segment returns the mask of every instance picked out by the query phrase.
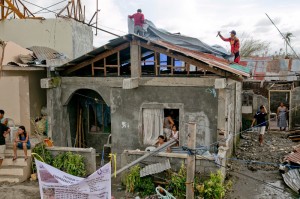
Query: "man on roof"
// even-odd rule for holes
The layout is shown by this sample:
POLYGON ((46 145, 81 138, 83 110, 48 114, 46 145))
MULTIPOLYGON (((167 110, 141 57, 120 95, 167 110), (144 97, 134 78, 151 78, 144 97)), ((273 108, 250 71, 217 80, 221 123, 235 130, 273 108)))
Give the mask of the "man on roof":
POLYGON ((144 36, 144 31, 143 27, 144 21, 144 14, 142 14, 142 10, 138 8, 137 13, 136 13, 132 15, 128 15, 128 16, 130 19, 134 19, 134 33, 139 35, 144 36))
POLYGON ((234 57, 234 61, 235 63, 239 63, 240 61, 240 57, 239 52, 240 44, 239 40, 236 36, 236 31, 234 30, 233 29, 230 33, 230 38, 224 38, 221 34, 219 30, 218 34, 223 41, 226 41, 230 42, 231 48, 231 53, 234 57))

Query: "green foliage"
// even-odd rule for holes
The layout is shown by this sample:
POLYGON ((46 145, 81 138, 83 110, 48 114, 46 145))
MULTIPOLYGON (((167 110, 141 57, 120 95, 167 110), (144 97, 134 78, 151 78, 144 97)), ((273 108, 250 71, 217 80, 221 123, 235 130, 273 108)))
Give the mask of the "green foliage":
POLYGON ((142 195, 140 196, 148 196, 154 193, 155 191, 155 187, 151 177, 145 177, 141 178, 140 175, 140 171, 141 169, 139 165, 135 165, 137 166, 132 167, 129 172, 125 177, 125 181, 124 183, 126 186, 126 191, 130 193, 138 192, 142 195))
POLYGON ((53 166, 69 174, 77 176, 82 177, 86 175, 86 171, 85 167, 84 160, 83 156, 70 152, 64 152, 66 153, 61 153, 54 158, 53 162, 53 166))
POLYGON ((216 174, 212 173, 210 174, 210 178, 204 182, 204 187, 199 187, 200 189, 200 194, 206 199, 222 199, 225 195, 226 189, 230 188, 231 184, 232 184, 230 180, 227 184, 227 186, 223 184, 224 178, 224 177, 219 169, 216 174))
POLYGON ((186 168, 183 162, 181 166, 181 167, 178 173, 174 172, 171 175, 171 179, 169 184, 167 188, 168 189, 172 190, 173 195, 179 198, 185 198, 186 188, 186 168))
MULTIPOLYGON (((35 158, 40 161, 44 162, 50 165, 52 165, 53 159, 53 157, 49 150, 46 149, 46 145, 44 143, 40 143, 38 144, 32 149, 32 153, 35 153, 39 155, 34 156, 33 154, 34 158, 35 158)), ((34 159, 32 162, 32 172, 35 173, 36 173, 36 165, 34 159)))

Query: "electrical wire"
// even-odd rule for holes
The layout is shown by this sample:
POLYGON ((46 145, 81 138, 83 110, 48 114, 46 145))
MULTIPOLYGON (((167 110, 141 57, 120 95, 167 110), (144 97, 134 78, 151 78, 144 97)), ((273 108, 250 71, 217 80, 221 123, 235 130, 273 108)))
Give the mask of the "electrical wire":
MULTIPOLYGON (((67 0, 63 0, 59 2, 49 6, 40 10, 33 13, 34 14, 41 13, 41 11, 45 10, 52 7, 62 3, 66 1, 67 0)), ((58 9, 56 10, 60 10, 62 9, 58 9)))
MULTIPOLYGON (((80 21, 82 23, 96 29, 101 31, 104 32, 108 33, 109 34, 113 35, 117 37, 120 37, 120 35, 118 35, 109 31, 99 28, 96 26, 91 25, 83 21, 82 22, 80 21)), ((40 6, 38 5, 25 0, 22 0, 25 2, 32 5, 42 9, 42 10, 46 10, 50 13, 54 13, 55 15, 59 14, 57 13, 56 12, 40 6)))
POLYGON ((38 5, 25 0, 21 0, 27 3, 42 9, 45 10, 46 10, 52 13, 57 14, 57 13, 46 8, 42 7, 38 5))

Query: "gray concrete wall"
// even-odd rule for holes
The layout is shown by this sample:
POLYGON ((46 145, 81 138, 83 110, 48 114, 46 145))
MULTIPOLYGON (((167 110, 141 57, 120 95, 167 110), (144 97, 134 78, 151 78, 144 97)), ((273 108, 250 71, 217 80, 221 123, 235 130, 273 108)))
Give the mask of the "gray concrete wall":
POLYGON ((67 55, 71 59, 77 58, 79 56, 92 50, 93 48, 93 37, 92 28, 87 26, 83 24, 70 19, 57 18, 55 19, 38 20, 34 19, 13 19, 2 21, 0 24, 0 38, 5 41, 12 41, 20 45, 25 48, 33 46, 44 46, 52 48, 58 51, 67 55))
POLYGON ((168 104, 178 104, 177 108, 173 106, 171 107, 181 109, 180 105, 184 108, 179 112, 181 120, 179 118, 180 126, 179 130, 181 142, 184 144, 186 139, 185 128, 185 124, 189 122, 197 122, 197 144, 207 145, 217 140, 216 132, 217 130, 217 117, 216 117, 218 101, 216 97, 207 91, 207 87, 140 87, 133 90, 124 90, 116 88, 112 88, 111 98, 112 126, 112 146, 114 152, 121 153, 126 149, 144 149, 141 139, 141 133, 139 127, 141 124, 140 116, 142 113, 143 104, 148 103, 156 104, 163 107, 168 107, 168 104), (122 121, 128 124, 128 128, 122 128, 122 121))
POLYGON ((49 122, 52 130, 52 138, 57 146, 66 146, 66 137, 63 130, 70 127, 62 122, 66 116, 63 116, 62 109, 67 106, 74 92, 84 88, 91 89, 99 93, 104 100, 111 108, 112 134, 112 144, 113 152, 120 154, 126 149, 145 149, 141 142, 140 129, 141 122, 140 117, 143 106, 155 105, 164 108, 176 108, 180 109, 180 137, 182 144, 186 140, 184 132, 185 128, 184 123, 191 122, 198 122, 198 127, 197 138, 198 144, 207 145, 217 140, 217 116, 218 100, 217 96, 218 92, 214 90, 214 80, 209 79, 187 78, 143 78, 139 87, 131 90, 122 90, 122 78, 91 78, 63 77, 61 87, 52 89, 48 89, 48 108, 51 112, 50 116, 51 118, 49 122), (128 128, 122 128, 122 122, 128 123, 128 128))
POLYGON ((73 57, 76 58, 84 54, 93 50, 93 33, 91 27, 87 26, 74 20, 72 22, 72 31, 73 37, 72 35, 73 50, 72 48, 73 53, 73 57))
POLYGON ((88 149, 82 148, 77 148, 63 147, 59 147, 53 146, 55 147, 49 147, 47 148, 51 153, 54 156, 58 155, 60 153, 69 152, 69 151, 80 155, 83 156, 85 165, 86 167, 87 175, 91 174, 96 171, 96 153, 95 149, 91 148, 86 148, 88 149))
POLYGON ((290 122, 291 128, 300 127, 300 87, 297 87, 293 89, 291 93, 291 104, 290 111, 291 109, 290 122))
MULTIPOLYGON (((226 163, 226 158, 225 160, 226 154, 223 158, 222 155, 218 158, 220 158, 220 164, 224 166, 224 167, 219 167, 215 163, 214 159, 211 157, 199 157, 199 155, 196 159, 196 165, 195 169, 198 174, 199 172, 201 176, 205 177, 209 176, 211 172, 215 173, 217 170, 221 170, 221 171, 225 177, 226 175, 226 170, 223 168, 225 167, 226 163)), ((186 154, 166 153, 161 153, 161 152, 156 155, 154 155, 143 160, 143 163, 145 163, 148 165, 166 161, 167 159, 170 161, 171 167, 173 171, 179 171, 182 164, 186 165, 187 166, 186 154)), ((124 151, 121 156, 121 167, 123 167, 144 155, 144 153, 142 152, 124 151)), ((145 164, 142 164, 141 167, 145 167, 145 164)))

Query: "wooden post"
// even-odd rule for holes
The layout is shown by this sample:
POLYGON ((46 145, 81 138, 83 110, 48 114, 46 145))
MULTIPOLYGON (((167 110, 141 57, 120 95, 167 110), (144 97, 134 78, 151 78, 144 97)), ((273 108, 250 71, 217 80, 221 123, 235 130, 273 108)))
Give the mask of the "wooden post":
POLYGON ((93 61, 91 65, 92 73, 93 78, 95 74, 94 67, 94 63, 93 61))
POLYGON ((131 68, 131 77, 134 78, 140 78, 141 76, 141 50, 139 45, 138 44, 137 40, 133 40, 130 44, 130 50, 131 68))
MULTIPOLYGON (((186 198, 190 199, 194 199, 194 185, 195 167, 195 156, 196 155, 192 154, 188 156, 187 161, 187 171, 186 190, 186 198)), ((193 149, 197 148, 196 147, 196 123, 189 123, 188 126, 188 148, 193 149)))

